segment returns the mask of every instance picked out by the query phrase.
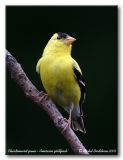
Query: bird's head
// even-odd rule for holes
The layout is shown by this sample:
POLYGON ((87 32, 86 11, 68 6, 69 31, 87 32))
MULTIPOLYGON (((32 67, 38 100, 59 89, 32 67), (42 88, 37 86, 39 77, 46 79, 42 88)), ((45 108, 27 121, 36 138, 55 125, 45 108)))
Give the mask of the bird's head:
POLYGON ((49 54, 63 54, 61 53, 70 54, 71 52, 72 44, 76 39, 65 33, 59 32, 57 33, 55 33, 48 42, 44 50, 43 56, 49 54))

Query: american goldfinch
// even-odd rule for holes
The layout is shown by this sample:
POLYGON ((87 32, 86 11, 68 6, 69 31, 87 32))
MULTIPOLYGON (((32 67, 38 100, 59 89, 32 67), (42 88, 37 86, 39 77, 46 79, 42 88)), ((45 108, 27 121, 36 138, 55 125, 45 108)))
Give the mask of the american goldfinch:
POLYGON ((72 44, 76 39, 65 33, 58 32, 60 33, 55 33, 48 42, 45 48, 44 49, 42 56, 39 60, 36 67, 36 71, 40 74, 41 80, 44 87, 49 96, 55 103, 61 106, 68 112, 69 116, 70 124, 71 122, 73 130, 78 130, 84 133, 86 132, 84 127, 84 123, 82 118, 83 114, 82 109, 82 105, 85 99, 85 81, 82 75, 82 72, 78 64, 71 56, 72 44))

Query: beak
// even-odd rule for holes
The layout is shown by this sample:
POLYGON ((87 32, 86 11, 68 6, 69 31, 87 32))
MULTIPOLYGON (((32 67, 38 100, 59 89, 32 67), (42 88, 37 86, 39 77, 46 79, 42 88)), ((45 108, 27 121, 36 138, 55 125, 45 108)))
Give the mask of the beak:
POLYGON ((65 40, 65 44, 70 45, 68 44, 72 44, 75 40, 76 42, 76 39, 70 36, 67 36, 65 40))

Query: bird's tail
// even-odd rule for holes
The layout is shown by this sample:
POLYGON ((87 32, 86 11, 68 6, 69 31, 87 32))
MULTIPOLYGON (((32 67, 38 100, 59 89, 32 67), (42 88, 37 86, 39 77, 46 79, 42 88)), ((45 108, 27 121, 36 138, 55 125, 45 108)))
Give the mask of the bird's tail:
POLYGON ((78 130, 84 133, 85 135, 86 131, 84 125, 84 123, 81 115, 80 117, 79 117, 75 120, 76 119, 72 119, 72 127, 76 132, 78 130))

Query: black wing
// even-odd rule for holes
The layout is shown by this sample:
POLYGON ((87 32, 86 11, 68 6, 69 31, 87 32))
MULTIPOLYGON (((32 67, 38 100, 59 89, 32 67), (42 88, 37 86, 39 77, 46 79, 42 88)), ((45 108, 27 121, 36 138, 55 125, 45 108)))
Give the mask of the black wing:
POLYGON ((76 67, 74 64, 73 68, 73 72, 74 70, 75 77, 80 87, 81 93, 80 106, 80 111, 81 115, 83 115, 82 110, 82 104, 84 103, 86 94, 85 82, 84 78, 77 68, 76 67))

